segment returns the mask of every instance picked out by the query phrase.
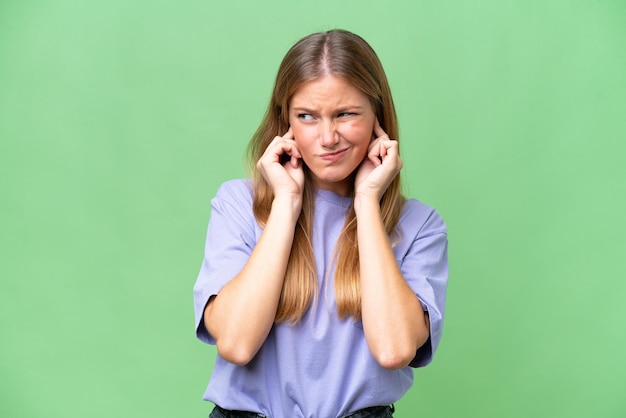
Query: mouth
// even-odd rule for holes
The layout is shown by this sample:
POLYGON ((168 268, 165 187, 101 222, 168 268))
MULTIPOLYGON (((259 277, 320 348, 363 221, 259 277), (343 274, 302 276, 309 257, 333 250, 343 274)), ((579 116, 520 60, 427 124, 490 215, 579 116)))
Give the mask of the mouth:
POLYGON ((320 154, 320 158, 326 161, 336 161, 340 159, 347 153, 348 149, 349 148, 345 148, 337 151, 328 153, 320 154))

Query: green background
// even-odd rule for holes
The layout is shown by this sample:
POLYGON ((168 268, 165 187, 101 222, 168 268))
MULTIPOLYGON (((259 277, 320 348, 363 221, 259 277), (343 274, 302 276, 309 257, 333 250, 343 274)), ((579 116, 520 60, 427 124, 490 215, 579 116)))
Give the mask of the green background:
POLYGON ((449 226, 451 276, 444 336, 433 365, 416 371, 416 384, 397 406, 397 417, 626 417, 626 308, 625 215, 626 1, 610 1, 263 1, 0 0, 0 417, 205 417, 211 405, 201 400, 216 352, 195 339, 191 290, 200 266, 211 198, 222 181, 244 176, 243 150, 264 112, 278 64, 289 47, 304 34, 339 27, 359 33, 374 46, 386 68, 399 112, 406 192, 438 208, 449 226))

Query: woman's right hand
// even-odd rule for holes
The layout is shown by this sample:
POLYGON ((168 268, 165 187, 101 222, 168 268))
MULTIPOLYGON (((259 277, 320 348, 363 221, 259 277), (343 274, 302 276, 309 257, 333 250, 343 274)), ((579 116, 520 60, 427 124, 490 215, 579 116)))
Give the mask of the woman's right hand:
POLYGON ((304 186, 304 174, 301 161, 300 163, 301 155, 295 144, 292 129, 291 128, 282 136, 276 136, 269 145, 262 156, 257 163, 257 168, 263 177, 272 189, 274 194, 275 199, 284 197, 301 199, 304 186))

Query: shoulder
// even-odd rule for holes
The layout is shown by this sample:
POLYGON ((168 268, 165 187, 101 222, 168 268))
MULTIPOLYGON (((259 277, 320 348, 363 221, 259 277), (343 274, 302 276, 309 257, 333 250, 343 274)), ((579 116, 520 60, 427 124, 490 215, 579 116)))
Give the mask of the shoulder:
POLYGON ((253 185, 251 179, 235 179, 226 181, 220 185, 214 199, 228 202, 234 204, 246 202, 252 202, 253 196, 253 185))
POLYGON ((411 198, 406 200, 401 212, 399 223, 400 228, 405 232, 410 232, 410 235, 417 236, 431 235, 440 233, 447 234, 447 227, 442 217, 437 210, 427 204, 420 201, 414 198, 411 198))
POLYGON ((247 179, 237 179, 235 180, 229 180, 221 184, 211 202, 211 209, 212 217, 220 214, 227 219, 239 218, 246 219, 250 219, 254 216, 252 215, 253 197, 253 184, 251 180, 247 179))
POLYGON ((236 180, 228 180, 220 185, 215 195, 211 200, 211 205, 210 226, 221 231, 225 228, 235 228, 238 230, 246 230, 252 233, 257 224, 254 217, 253 208, 253 184, 251 180, 247 179, 238 179, 236 180))

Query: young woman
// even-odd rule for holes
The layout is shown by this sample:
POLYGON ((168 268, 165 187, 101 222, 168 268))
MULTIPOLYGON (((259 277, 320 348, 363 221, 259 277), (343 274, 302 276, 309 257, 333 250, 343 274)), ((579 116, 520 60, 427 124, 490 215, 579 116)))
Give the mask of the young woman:
POLYGON ((218 357, 204 398, 216 404, 211 417, 265 417, 281 418, 392 417, 394 403, 412 386, 414 368, 430 363, 441 336, 447 279, 447 234, 445 224, 435 210, 414 199, 405 200, 400 191, 400 160, 396 114, 386 76, 374 51, 361 37, 346 31, 334 30, 305 37, 289 49, 280 67, 267 113, 249 145, 252 179, 228 181, 222 185, 212 203, 204 260, 194 291, 197 336, 204 342, 217 345, 218 357))

